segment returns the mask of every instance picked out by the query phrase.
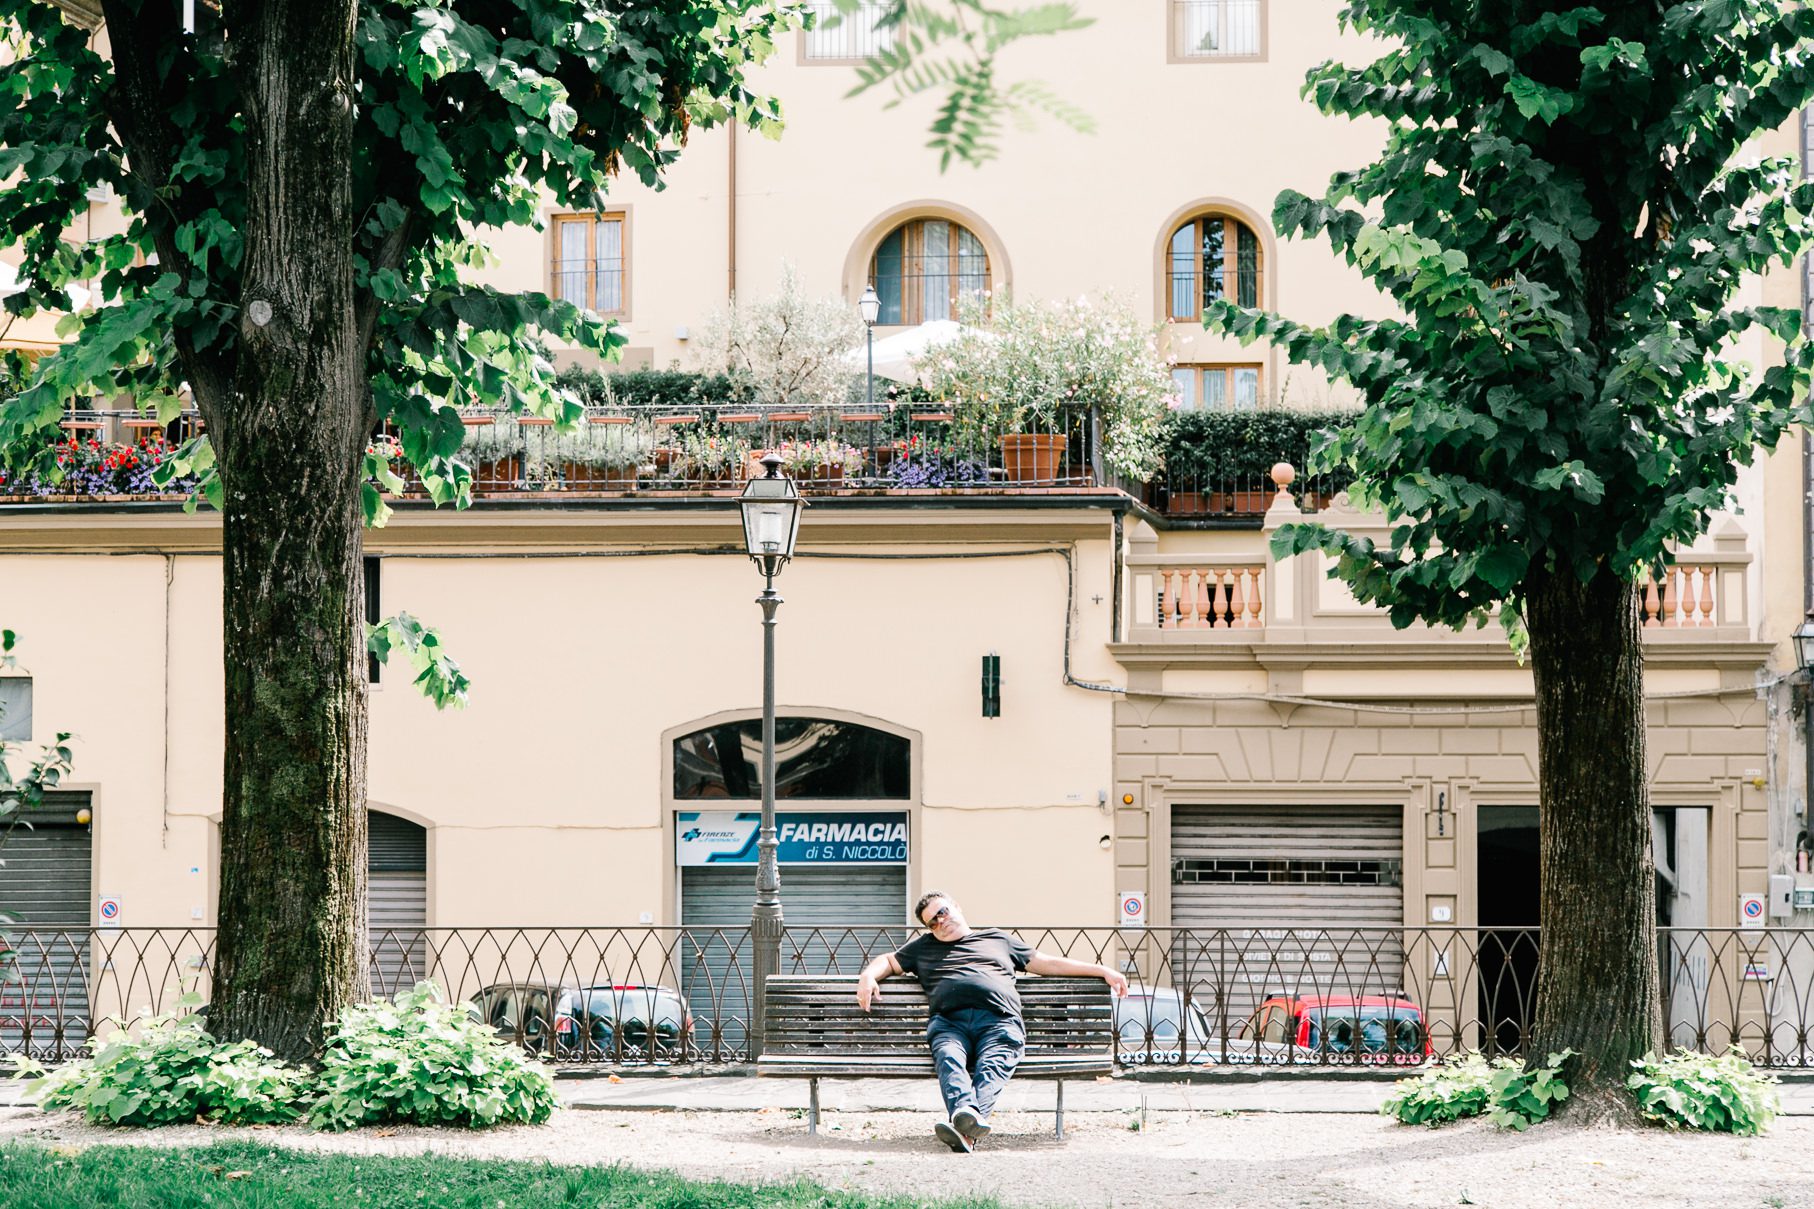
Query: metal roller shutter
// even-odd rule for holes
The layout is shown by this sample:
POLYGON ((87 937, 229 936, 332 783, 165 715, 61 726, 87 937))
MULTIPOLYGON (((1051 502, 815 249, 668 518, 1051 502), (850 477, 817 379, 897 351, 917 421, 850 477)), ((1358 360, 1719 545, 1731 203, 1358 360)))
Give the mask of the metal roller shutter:
POLYGON ((92 846, 89 826, 75 823, 75 810, 89 806, 87 794, 52 794, 44 808, 29 815, 33 827, 15 826, 0 853, 0 911, 16 917, 19 923, 4 930, 18 981, 0 980, 0 1050, 22 1050, 34 1057, 49 1059, 73 1054, 88 1034, 92 846))
MULTIPOLYGON (((905 866, 824 867, 784 866, 781 871, 782 898, 787 934, 782 943, 782 973, 857 973, 868 956, 885 944, 891 949, 905 942, 914 931, 904 923, 907 914, 905 866)), ((696 1043, 708 1051, 714 1047, 712 1024, 719 1023, 718 1047, 738 1051, 746 1044, 746 1016, 751 1000, 751 957, 747 930, 754 898, 754 865, 681 868, 683 926, 689 929, 689 940, 677 954, 684 990, 696 1020, 696 1043), (710 929, 730 929, 721 935, 710 929)))
POLYGON ((1176 806, 1172 824, 1172 923, 1193 932, 1179 937, 1173 952, 1175 982, 1186 985, 1220 1031, 1223 1013, 1231 1030, 1271 994, 1388 995, 1403 989, 1402 814, 1398 806, 1332 807, 1176 806))
POLYGON ((368 812, 368 913, 371 991, 374 997, 387 997, 429 976, 426 929, 426 830, 417 824, 379 811, 368 812))

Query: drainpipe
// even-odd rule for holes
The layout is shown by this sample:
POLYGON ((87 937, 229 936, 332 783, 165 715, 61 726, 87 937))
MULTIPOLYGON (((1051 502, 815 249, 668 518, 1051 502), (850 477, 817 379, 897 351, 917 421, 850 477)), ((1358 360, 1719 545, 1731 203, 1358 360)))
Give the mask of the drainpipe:
POLYGON ((737 165, 737 122, 733 119, 727 125, 729 139, 727 161, 727 298, 734 298, 737 287, 737 230, 738 226, 737 215, 738 182, 737 165))
MULTIPOLYGON (((1814 615, 1814 427, 1803 426, 1801 433, 1804 519, 1803 549, 1804 615, 1814 615)), ((1805 683, 1799 686, 1803 702, 1802 715, 1805 763, 1804 770, 1802 828, 1814 831, 1814 686, 1805 683)), ((1804 255, 1802 263, 1802 282, 1804 335, 1814 336, 1814 256, 1804 255)), ((1814 179, 1814 108, 1804 108, 1801 114, 1801 163, 1804 180, 1814 179)))

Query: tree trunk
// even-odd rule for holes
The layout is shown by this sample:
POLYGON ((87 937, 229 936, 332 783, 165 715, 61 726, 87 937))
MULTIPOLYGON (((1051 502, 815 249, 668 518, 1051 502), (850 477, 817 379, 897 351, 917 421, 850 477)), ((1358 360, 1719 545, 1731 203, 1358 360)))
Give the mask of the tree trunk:
POLYGON ((1539 738, 1541 877, 1541 939, 1531 1058, 1535 1062, 1566 1048, 1580 1055, 1571 1066, 1568 1116, 1589 1120, 1636 1121, 1636 1108, 1624 1086, 1631 1060, 1661 1046, 1663 1027, 1657 963, 1655 881, 1645 745, 1641 639, 1635 586, 1603 569, 1586 585, 1567 572, 1534 576, 1526 603, 1539 738))
POLYGON ((224 652, 227 719, 218 947, 210 1025, 221 1038, 251 1037, 289 1060, 309 1060, 319 1048, 325 1022, 363 995, 365 952, 365 790, 366 722, 361 555, 360 455, 366 434, 362 360, 354 320, 350 162, 353 125, 353 0, 273 0, 224 12, 237 53, 246 119, 248 202, 237 366, 228 397, 203 404, 223 480, 224 652))

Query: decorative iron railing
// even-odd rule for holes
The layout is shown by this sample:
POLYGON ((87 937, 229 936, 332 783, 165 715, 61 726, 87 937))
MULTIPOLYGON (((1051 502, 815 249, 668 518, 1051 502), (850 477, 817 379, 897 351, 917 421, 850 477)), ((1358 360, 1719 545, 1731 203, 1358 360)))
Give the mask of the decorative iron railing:
MULTIPOLYGON (((1123 1066, 1409 1066, 1466 1050, 1520 1057, 1529 1043, 1538 951, 1536 929, 1144 929, 1019 927, 1010 930, 1045 952, 1111 965, 1128 973, 1134 992, 1117 1006, 1118 1060, 1123 1066)), ((560 1064, 720 1066, 747 1062, 754 989, 748 928, 526 927, 401 930, 374 933, 369 968, 373 995, 389 995, 427 978, 514 1040, 560 1064)), ((113 1016, 132 1024, 174 1007, 185 993, 208 997, 213 931, 194 927, 14 931, 7 934, 0 994, 0 1046, 48 1063, 67 1060, 113 1016)), ((1814 1068, 1814 931, 1765 929, 1663 929, 1659 934, 1664 1013, 1671 1046, 1718 1051, 1738 1047, 1761 1065, 1814 1068)), ((783 972, 855 974, 874 953, 893 950, 913 933, 903 928, 788 928, 780 957, 783 972)))
MULTIPOLYGON (((1033 417, 1016 433, 978 429, 945 404, 889 404, 886 398, 872 406, 781 408, 728 403, 690 408, 645 406, 591 408, 581 424, 564 430, 549 420, 482 413, 464 416, 468 432, 460 458, 471 469, 474 491, 482 495, 536 493, 601 496, 659 493, 693 494, 738 490, 766 451, 783 456, 784 470, 810 492, 867 491, 999 491, 1029 488, 1116 486, 1138 495, 1140 485, 1118 483, 1103 465, 1099 420, 1088 408, 1060 407, 1033 417)), ((201 429, 199 419, 188 413, 164 427, 136 412, 99 410, 70 413, 57 454, 65 469, 61 477, 0 478, 0 501, 181 498, 194 486, 185 480, 162 488, 152 481, 153 468, 170 455, 174 441, 201 429)), ((369 448, 392 458, 406 496, 424 494, 422 482, 404 462, 393 434, 379 433, 369 448)))

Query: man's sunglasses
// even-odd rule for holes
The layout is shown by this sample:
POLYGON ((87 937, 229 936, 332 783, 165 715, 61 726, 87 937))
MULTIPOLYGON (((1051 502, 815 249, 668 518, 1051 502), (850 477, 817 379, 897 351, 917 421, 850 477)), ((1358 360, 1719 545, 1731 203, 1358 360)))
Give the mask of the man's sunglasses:
POLYGON ((943 920, 950 916, 951 910, 951 906, 947 905, 938 910, 925 922, 927 927, 935 927, 943 920))

